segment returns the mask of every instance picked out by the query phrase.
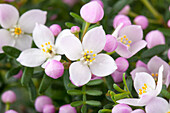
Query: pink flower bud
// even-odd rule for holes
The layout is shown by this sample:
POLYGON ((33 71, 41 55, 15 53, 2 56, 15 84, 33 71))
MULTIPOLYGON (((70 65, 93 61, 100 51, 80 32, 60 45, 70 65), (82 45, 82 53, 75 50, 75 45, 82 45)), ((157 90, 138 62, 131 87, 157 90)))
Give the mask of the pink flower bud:
MULTIPOLYGON (((115 83, 118 83, 123 81, 123 73, 125 72, 121 72, 116 70, 116 71, 111 74, 112 77, 115 83)), ((125 76, 126 76, 126 75, 125 74, 125 76)))
POLYGON ((96 1, 100 4, 103 9, 104 7, 102 0, 90 0, 92 1, 96 1))
POLYGON ((170 20, 168 20, 167 25, 170 29, 170 20))
POLYGON ((4 113, 19 113, 14 110, 9 110, 4 113))
POLYGON ((80 27, 76 26, 72 26, 74 27, 71 27, 71 33, 75 34, 80 32, 80 27))
POLYGON ((17 79, 20 79, 21 78, 23 73, 21 69, 18 73, 19 74, 14 75, 13 77, 17 79))
POLYGON ((88 3, 84 5, 83 5, 80 11, 80 14, 83 19, 87 22, 92 23, 96 23, 102 19, 104 15, 104 11, 100 4, 98 2, 94 1, 88 3))
POLYGON ((50 30, 51 30, 54 36, 56 36, 60 33, 62 29, 61 28, 58 24, 54 24, 50 26, 50 30))
POLYGON ((131 25, 131 22, 128 16, 124 15, 119 15, 115 16, 115 17, 113 21, 113 26, 115 29, 118 25, 119 26, 120 23, 124 23, 123 24, 122 28, 126 26, 131 25))
POLYGON ((55 106, 50 104, 51 105, 45 105, 43 109, 43 113, 55 113, 55 106))
POLYGON ((118 44, 117 40, 116 39, 116 38, 111 35, 106 35, 106 43, 104 49, 106 52, 112 52, 117 48, 118 44))
POLYGON ((122 57, 120 57, 115 60, 115 61, 118 68, 117 67, 117 71, 124 72, 128 69, 129 65, 129 62, 127 61, 128 60, 122 57))
POLYGON ((126 15, 129 13, 130 7, 131 6, 127 5, 117 14, 121 14, 126 15))
POLYGON ((132 113, 145 113, 144 110, 140 109, 137 109, 131 112, 132 113))
POLYGON ((35 103, 35 109, 39 112, 43 112, 43 109, 45 105, 49 105, 53 103, 52 102, 51 98, 50 98, 47 96, 40 96, 36 98, 35 103))
POLYGON ((64 72, 64 67, 62 63, 56 60, 52 60, 48 62, 45 68, 45 73, 50 77, 54 79, 56 79, 62 76, 64 72))
POLYGON ((147 18, 145 16, 141 15, 140 15, 136 17, 135 16, 134 23, 137 25, 139 25, 143 28, 141 29, 146 29, 147 28, 149 23, 147 18))
POLYGON ((68 104, 61 106, 59 109, 59 113, 77 113, 76 108, 71 106, 70 104, 68 104))
POLYGON ((2 95, 1 98, 4 103, 14 103, 16 100, 16 94, 11 90, 7 90, 9 91, 5 91, 2 95))
POLYGON ((119 104, 115 106, 114 106, 112 110, 112 113, 131 113, 132 112, 132 108, 125 104, 119 104))
POLYGON ((158 45, 165 44, 165 38, 163 34, 161 34, 163 33, 157 30, 152 30, 154 31, 150 31, 146 36, 147 46, 149 48, 151 48, 158 45))
POLYGON ((168 51, 168 58, 170 61, 170 48, 168 51))

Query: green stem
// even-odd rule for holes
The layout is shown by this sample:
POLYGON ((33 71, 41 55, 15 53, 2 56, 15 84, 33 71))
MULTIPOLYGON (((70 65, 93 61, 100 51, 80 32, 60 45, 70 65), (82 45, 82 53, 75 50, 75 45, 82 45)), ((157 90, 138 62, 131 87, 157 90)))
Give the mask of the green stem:
POLYGON ((6 106, 5 111, 8 111, 10 108, 10 103, 6 103, 6 106))
POLYGON ((81 40, 83 40, 83 38, 87 31, 89 26, 90 26, 90 23, 86 22, 84 30, 82 35, 81 40))
POLYGON ((139 15, 133 12, 134 11, 129 11, 128 15, 132 17, 135 17, 139 15))
POLYGON ((111 55, 115 53, 115 51, 111 52, 107 52, 106 54, 111 55))
MULTIPOLYGON (((86 104, 86 87, 85 84, 82 88, 83 94, 83 106, 87 105, 86 104)), ((86 110, 81 111, 84 113, 85 113, 88 111, 86 110)))

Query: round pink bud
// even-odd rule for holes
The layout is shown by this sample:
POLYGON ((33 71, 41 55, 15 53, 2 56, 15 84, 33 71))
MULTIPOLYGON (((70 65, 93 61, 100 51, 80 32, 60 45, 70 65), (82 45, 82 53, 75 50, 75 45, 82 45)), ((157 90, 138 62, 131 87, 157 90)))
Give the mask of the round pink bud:
POLYGON ((165 44, 165 38, 163 34, 161 34, 163 33, 157 30, 152 30, 154 31, 150 31, 146 36, 147 46, 149 48, 151 48, 155 46, 165 44))
POLYGON ((128 60, 122 57, 120 57, 115 60, 115 61, 118 68, 117 67, 117 71, 124 72, 128 69, 129 65, 129 64, 128 60))
POLYGON ((116 39, 116 38, 111 35, 107 34, 109 35, 106 35, 106 43, 104 49, 106 52, 112 52, 117 48, 118 44, 117 40, 116 39))
POLYGON ((98 2, 94 1, 88 3, 84 5, 83 5, 80 11, 80 14, 83 19, 87 22, 92 23, 96 23, 102 19, 104 15, 104 11, 100 4, 98 2))
POLYGON ((170 48, 168 51, 168 58, 170 61, 170 48))
POLYGON ((70 104, 68 104, 61 106, 59 109, 59 113, 77 113, 76 108, 71 106, 70 104))
POLYGON ((92 1, 96 1, 100 4, 103 9, 104 7, 102 0, 90 0, 92 1))
POLYGON ((127 5, 117 14, 121 14, 126 15, 129 13, 130 7, 131 6, 127 5))
POLYGON ((55 113, 55 106, 50 104, 51 105, 45 105, 43 109, 43 113, 55 113))
POLYGON ((119 104, 115 106, 114 106, 112 110, 112 113, 131 113, 132 112, 132 108, 125 104, 119 104))
POLYGON ((145 113, 144 110, 140 109, 137 109, 131 112, 132 113, 145 113))
POLYGON ((50 26, 50 29, 54 36, 56 36, 60 33, 62 29, 61 29, 60 25, 56 24, 54 24, 50 26))
POLYGON ((130 20, 120 19, 119 19, 116 25, 117 28, 119 25, 119 24, 123 23, 123 26, 120 28, 126 27, 124 26, 128 26, 132 24, 130 20))
POLYGON ((45 73, 50 77, 54 79, 56 79, 62 76, 64 72, 64 67, 62 63, 56 60, 52 60, 48 62, 45 68, 45 73))
POLYGON ((124 15, 119 15, 115 16, 115 17, 113 21, 113 27, 116 28, 119 24, 123 22, 123 24, 128 24, 126 25, 130 24, 131 26, 131 22, 128 16, 124 15))
POLYGON ((43 112, 43 109, 45 105, 53 104, 52 103, 51 97, 50 99, 48 96, 40 96, 36 98, 35 103, 35 109, 39 112, 43 112))
POLYGON ((136 17, 135 16, 134 23, 137 25, 139 25, 143 28, 141 29, 146 29, 147 28, 149 23, 147 18, 145 16, 141 15, 140 15, 136 17))
POLYGON ((4 113, 19 113, 14 110, 9 110, 4 113))
POLYGON ((18 73, 19 74, 14 75, 13 77, 17 79, 20 79, 21 78, 23 73, 21 69, 18 73))
POLYGON ((168 20, 167 25, 170 29, 170 20, 168 20))
POLYGON ((2 95, 1 98, 4 103, 14 103, 16 100, 16 94, 11 90, 7 90, 9 91, 5 91, 2 95))
MULTIPOLYGON (((116 71, 111 74, 112 77, 115 83, 118 83, 123 81, 123 73, 125 72, 121 72, 116 70, 116 71)), ((125 76, 126 78, 126 75, 125 76)))
POLYGON ((71 27, 71 33, 75 34, 80 32, 80 27, 76 26, 72 26, 74 27, 71 27))

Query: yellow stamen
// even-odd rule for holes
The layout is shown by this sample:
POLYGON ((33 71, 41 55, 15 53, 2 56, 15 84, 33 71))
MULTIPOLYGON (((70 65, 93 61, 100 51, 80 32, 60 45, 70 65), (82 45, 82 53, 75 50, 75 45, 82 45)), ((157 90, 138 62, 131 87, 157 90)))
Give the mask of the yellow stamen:
POLYGON ((146 90, 146 87, 142 87, 142 89, 146 90))
POLYGON ((90 52, 91 53, 93 53, 92 49, 90 52))
POLYGON ((127 40, 128 40, 128 38, 124 39, 127 40))
POLYGON ((16 35, 20 35, 22 32, 21 28, 15 28, 14 33, 16 35))
POLYGON ((86 53, 83 54, 86 55, 86 53))
POLYGON ((90 58, 92 56, 88 55, 87 58, 90 58))
POLYGON ((42 49, 44 53, 45 51, 44 47, 43 49, 42 49))
POLYGON ((139 89, 140 93, 142 90, 143 89, 139 89))
POLYGON ((89 61, 92 62, 92 60, 89 61))
POLYGON ((143 89, 143 93, 146 93, 145 89, 144 91, 143 89))
POLYGON ((52 48, 52 45, 50 45, 50 48, 52 48))
POLYGON ((126 35, 122 36, 125 38, 126 38, 126 35))
POLYGON ((139 92, 139 95, 142 95, 142 92, 139 92))
POLYGON ((154 74, 157 76, 158 76, 158 73, 154 74))
POLYGON ((46 42, 45 45, 48 45, 46 42))
POLYGON ((129 43, 127 46, 128 47, 130 47, 129 43))
POLYGON ((50 45, 50 42, 47 43, 50 45))
POLYGON ((150 74, 153 76, 154 76, 154 73, 150 74))
POLYGON ((89 53, 88 49, 86 52, 89 53))
POLYGON ((95 58, 92 59, 95 60, 95 58))
POLYGON ((124 45, 126 42, 127 41, 123 41, 124 45))
POLYGON ((93 54, 93 57, 97 56, 95 55, 97 54, 93 54))
POLYGON ((131 43, 131 41, 128 41, 128 43, 131 43))
POLYGON ((44 45, 41 45, 41 47, 44 47, 44 45))

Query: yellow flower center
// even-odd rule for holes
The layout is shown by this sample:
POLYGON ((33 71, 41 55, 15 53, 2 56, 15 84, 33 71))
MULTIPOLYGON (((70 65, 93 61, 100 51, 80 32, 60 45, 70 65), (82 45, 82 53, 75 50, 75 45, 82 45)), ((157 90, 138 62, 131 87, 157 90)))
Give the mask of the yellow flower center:
POLYGON ((148 91, 146 91, 148 87, 147 86, 145 82, 144 85, 140 90, 139 88, 139 93, 137 94, 141 95, 147 92, 148 91))
POLYGON ((83 56, 80 60, 84 62, 85 64, 89 64, 90 65, 94 60, 95 62, 95 58, 96 54, 95 53, 94 55, 92 50, 88 51, 90 50, 86 50, 82 53, 83 55, 83 56))
POLYGON ((119 39, 121 43, 122 43, 128 47, 129 48, 131 43, 133 42, 127 38, 125 34, 122 38, 121 36, 120 39, 119 39))
POLYGON ((153 74, 155 73, 151 73, 151 74, 157 84, 158 78, 158 73, 153 74))
POLYGON ((17 28, 17 26, 14 31, 15 36, 16 35, 20 35, 22 32, 21 28, 17 28))
POLYGON ((52 48, 52 46, 49 41, 47 44, 46 42, 43 46, 43 44, 41 45, 42 49, 42 50, 44 53, 48 53, 52 54, 53 53, 52 48))
POLYGON ((20 26, 16 25, 14 26, 12 26, 14 27, 10 29, 11 35, 16 38, 18 38, 21 34, 25 33, 21 30, 20 26))

